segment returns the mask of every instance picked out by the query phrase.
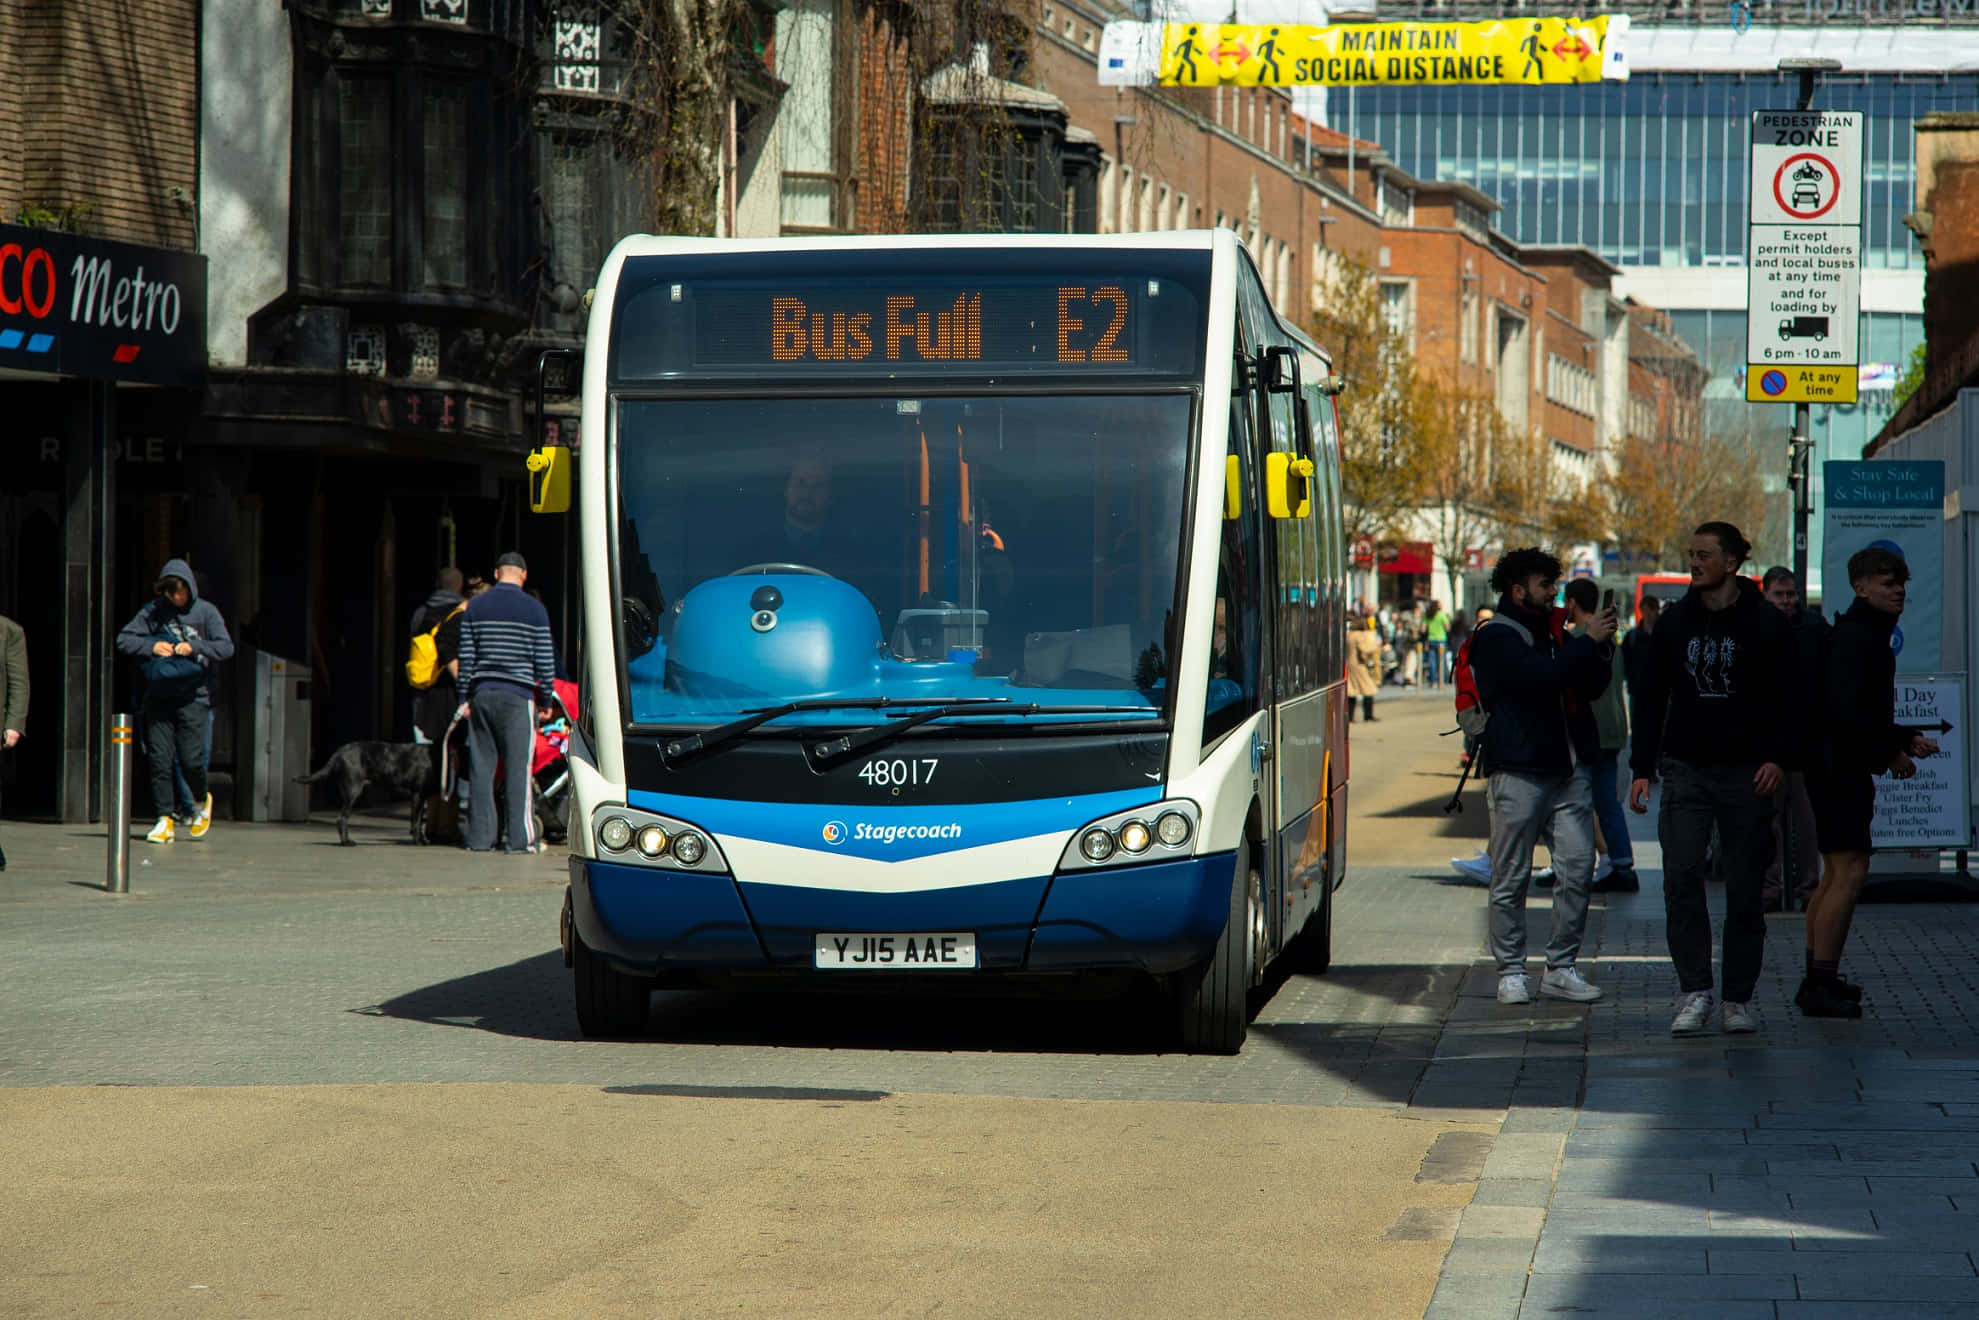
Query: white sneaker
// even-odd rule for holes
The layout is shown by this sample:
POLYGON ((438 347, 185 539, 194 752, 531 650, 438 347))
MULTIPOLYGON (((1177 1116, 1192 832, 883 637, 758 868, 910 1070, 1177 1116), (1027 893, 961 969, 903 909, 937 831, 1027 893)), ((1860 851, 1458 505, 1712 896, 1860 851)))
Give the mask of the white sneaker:
POLYGON ((1497 990, 1497 1001, 1503 1004, 1527 1004, 1533 1002, 1529 978, 1521 973, 1505 973, 1500 975, 1497 990))
POLYGON ((1724 1001, 1721 1006, 1721 1018, 1722 1030, 1729 1034, 1748 1034, 1757 1033, 1758 1023, 1747 1002, 1724 1001))
POLYGON ((1489 884, 1491 877, 1491 863, 1487 854, 1481 850, 1473 858, 1452 858, 1449 863, 1460 875, 1480 883, 1489 884))
POLYGON ((1603 991, 1584 978, 1575 967, 1570 966, 1562 969, 1547 969, 1541 981, 1541 995, 1579 1002, 1590 1002, 1602 998, 1603 991))
POLYGON ((1689 1036, 1703 1034, 1708 1030, 1714 998, 1709 990, 1689 993, 1686 997, 1671 1025, 1671 1035, 1676 1036, 1689 1036))
POLYGON ((1600 858, 1592 877, 1591 882, 1597 882, 1607 877, 1614 870, 1614 865, 1610 856, 1604 854, 1600 858))
POLYGON ((145 836, 148 842, 155 844, 169 844, 174 841, 176 830, 175 820, 170 815, 159 817, 155 825, 145 836))

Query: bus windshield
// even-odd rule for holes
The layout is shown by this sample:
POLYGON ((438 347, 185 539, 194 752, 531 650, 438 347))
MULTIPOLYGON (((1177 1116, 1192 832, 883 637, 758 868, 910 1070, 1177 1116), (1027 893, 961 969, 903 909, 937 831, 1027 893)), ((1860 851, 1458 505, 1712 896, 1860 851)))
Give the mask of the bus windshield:
MULTIPOLYGON (((1164 711, 1182 560, 1193 393, 1163 392, 1026 395, 619 399, 615 408, 619 575, 629 716, 634 725, 708 725, 788 702, 1001 699, 1011 720, 1146 719, 1164 711)), ((901 712, 867 708, 802 713, 776 725, 879 723, 901 712)), ((993 715, 967 726, 1007 724, 993 715)))

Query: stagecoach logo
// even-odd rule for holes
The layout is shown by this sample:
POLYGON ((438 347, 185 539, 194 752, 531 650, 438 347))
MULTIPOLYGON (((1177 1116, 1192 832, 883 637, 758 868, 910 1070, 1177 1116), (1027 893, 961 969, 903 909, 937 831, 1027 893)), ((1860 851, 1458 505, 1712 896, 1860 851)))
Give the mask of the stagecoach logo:
POLYGON ((954 822, 924 825, 878 825, 862 822, 851 828, 843 821, 833 820, 823 825, 822 836, 826 844, 835 847, 842 846, 849 839, 888 846, 904 843, 932 840, 959 840, 963 834, 962 825, 954 822))

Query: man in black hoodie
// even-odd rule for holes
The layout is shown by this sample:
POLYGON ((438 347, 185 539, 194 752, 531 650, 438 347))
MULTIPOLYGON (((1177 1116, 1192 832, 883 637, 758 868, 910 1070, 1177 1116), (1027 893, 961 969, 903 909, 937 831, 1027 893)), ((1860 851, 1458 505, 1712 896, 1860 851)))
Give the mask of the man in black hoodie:
POLYGON ((1646 813, 1650 782, 1663 778, 1658 834, 1663 853, 1667 940, 1683 997, 1671 1034, 1698 1035, 1709 1027, 1712 1004, 1711 923, 1705 892, 1713 827, 1717 829, 1727 908, 1723 937, 1723 1029, 1733 1034, 1758 1030, 1749 1003, 1761 970, 1765 933, 1761 890, 1771 848, 1772 803, 1794 758, 1792 697, 1801 691, 1788 623, 1737 570, 1751 552, 1743 535, 1730 523, 1706 522, 1695 531, 1689 553, 1692 587, 1658 622, 1634 696, 1631 810, 1646 813))
POLYGON ((1491 833, 1489 937, 1499 976, 1497 999, 1506 1004, 1526 1004, 1533 998, 1526 972, 1526 900, 1534 847, 1549 829, 1555 879, 1552 929, 1540 994, 1583 1002, 1598 999, 1602 992, 1580 975, 1575 964, 1583 936, 1595 854, 1591 768, 1601 754, 1591 703, 1609 684, 1616 617, 1612 608, 1593 614, 1581 636, 1563 636, 1564 617, 1554 609, 1560 561, 1535 547, 1508 551, 1495 566, 1490 585, 1501 593, 1495 616, 1477 629, 1469 643, 1470 666, 1488 721, 1482 733, 1491 833))
POLYGON ((1900 556, 1885 548, 1868 547, 1852 556, 1846 567, 1856 599, 1836 624, 1828 648, 1820 710, 1824 749, 1807 781, 1824 866, 1821 881, 1806 909, 1807 971, 1794 1001, 1808 1017, 1861 1017, 1860 992, 1839 975, 1839 962, 1870 857, 1875 775, 1886 771, 1899 780, 1916 774, 1915 760, 1938 752, 1937 742, 1895 722, 1895 659, 1890 640, 1906 600, 1907 565, 1900 556))
POLYGON ((147 837, 152 843, 169 844, 175 839, 173 771, 175 760, 189 787, 195 810, 189 834, 201 839, 211 826, 212 801, 207 782, 206 737, 211 712, 208 678, 212 664, 232 658, 235 647, 217 608, 197 596, 193 571, 182 558, 166 561, 154 586, 155 595, 118 633, 115 644, 121 653, 139 659, 145 681, 141 723, 146 732, 146 749, 157 821, 147 837))

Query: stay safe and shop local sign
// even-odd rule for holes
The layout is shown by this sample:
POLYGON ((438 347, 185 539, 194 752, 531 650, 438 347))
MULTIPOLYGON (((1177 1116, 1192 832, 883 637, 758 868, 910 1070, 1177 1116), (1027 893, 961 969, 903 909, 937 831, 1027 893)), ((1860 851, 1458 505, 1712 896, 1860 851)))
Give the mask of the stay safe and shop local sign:
POLYGON ((1749 211, 1747 399, 1756 402, 1856 402, 1858 392, 1863 116, 1860 112, 1762 110, 1753 112, 1749 211))
POLYGON ((1961 682, 1949 679, 1912 680, 1899 677, 1896 687, 1895 720, 1899 725, 1925 734, 1939 745, 1939 753, 1916 761, 1917 774, 1902 781, 1884 773, 1874 780, 1876 794, 1871 841, 1875 848, 1964 847, 1971 842, 1966 810, 1967 769, 1964 756, 1965 731, 1957 727, 1962 715, 1961 682))
POLYGON ((1304 24, 1106 23, 1102 33, 1099 76, 1101 85, 1240 86, 1385 86, 1445 84, 1500 85, 1574 84, 1626 79, 1629 71, 1623 46, 1630 19, 1620 15, 1590 18, 1536 17, 1502 21, 1304 24))
POLYGON ((206 313, 206 258, 198 254, 87 238, 58 231, 0 225, 0 369, 166 385, 199 385, 204 379, 207 362, 206 313))

